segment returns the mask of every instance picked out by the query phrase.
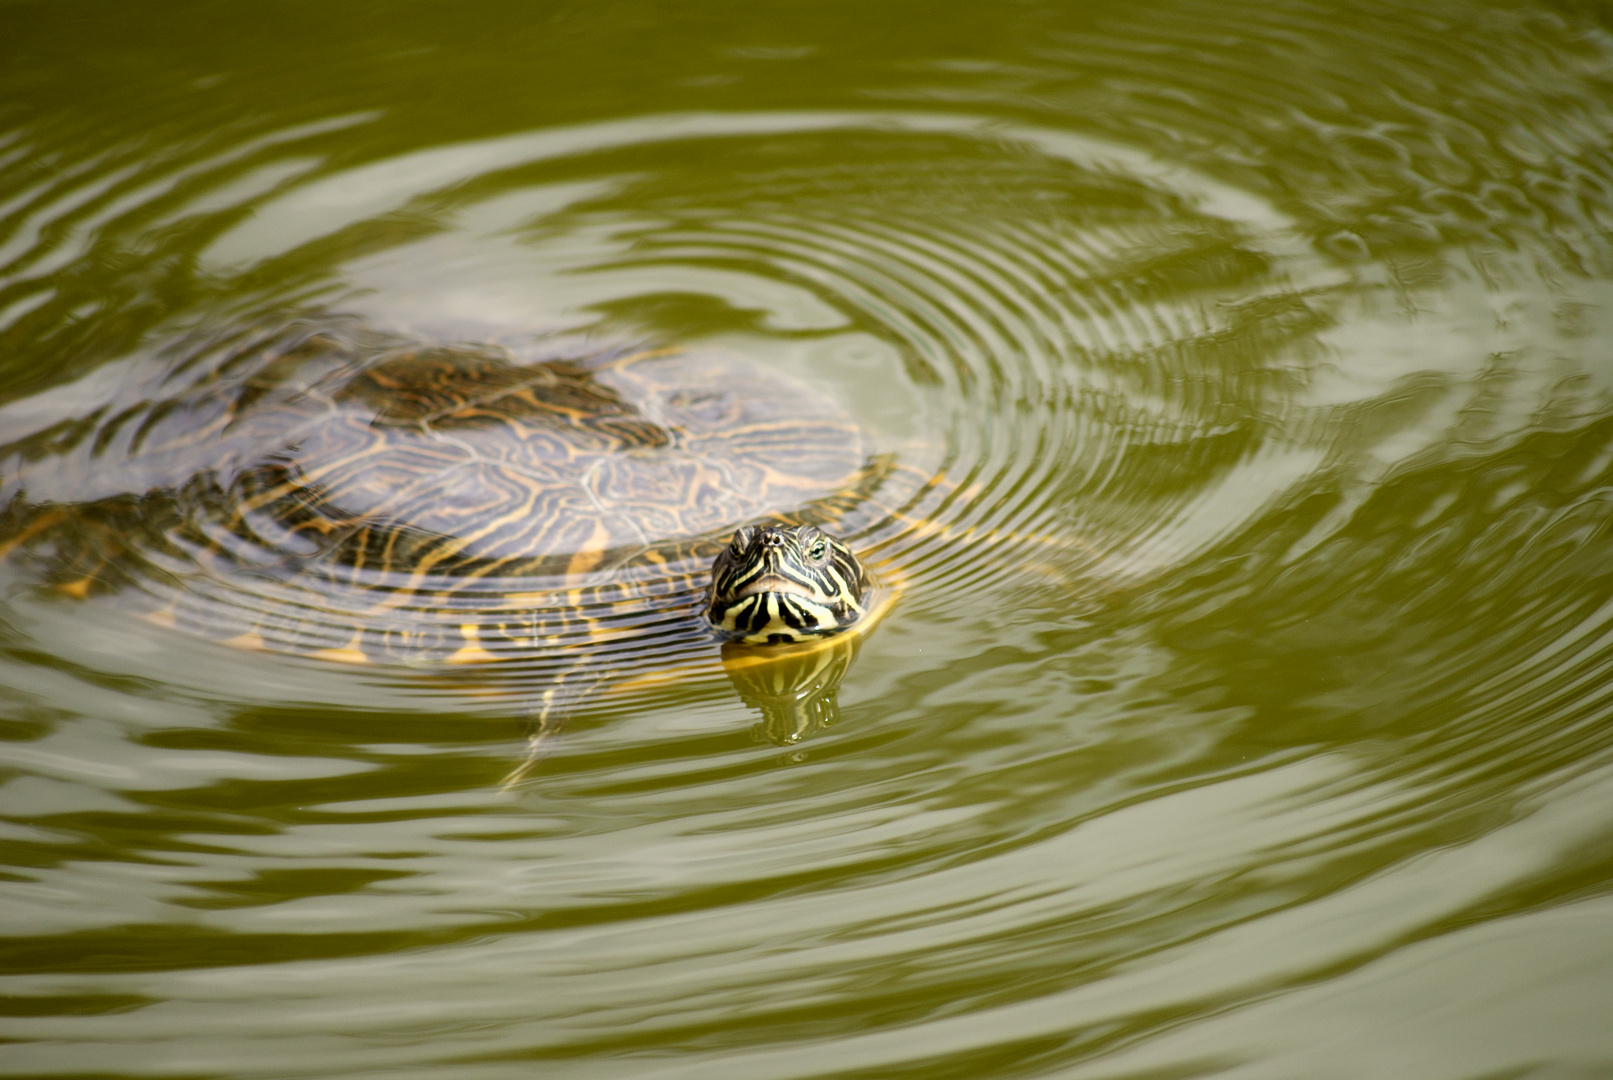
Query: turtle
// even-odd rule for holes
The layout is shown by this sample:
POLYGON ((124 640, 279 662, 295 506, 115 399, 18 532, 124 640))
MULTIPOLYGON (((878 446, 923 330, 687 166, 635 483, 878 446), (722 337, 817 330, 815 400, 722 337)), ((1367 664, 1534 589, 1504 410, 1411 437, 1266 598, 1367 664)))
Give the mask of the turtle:
POLYGON ((0 448, 0 554, 58 592, 118 596, 148 620, 245 648, 295 653, 330 662, 445 666, 516 659, 544 675, 532 714, 543 731, 598 682, 674 660, 702 644, 787 645, 839 635, 868 621, 878 584, 833 527, 845 528, 895 474, 856 422, 827 395, 752 361, 712 349, 538 338, 509 342, 423 342, 326 318, 177 350, 130 404, 108 405, 65 434, 57 427, 0 448))

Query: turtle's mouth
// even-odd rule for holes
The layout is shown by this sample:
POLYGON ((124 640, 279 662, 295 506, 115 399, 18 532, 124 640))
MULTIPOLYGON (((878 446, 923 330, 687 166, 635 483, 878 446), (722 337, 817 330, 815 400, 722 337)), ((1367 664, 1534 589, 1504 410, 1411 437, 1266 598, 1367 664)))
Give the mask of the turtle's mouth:
POLYGON ((794 581, 778 575, 766 574, 748 583, 737 592, 735 599, 740 600, 753 595, 768 593, 779 593, 792 595, 815 601, 819 598, 812 590, 794 581))

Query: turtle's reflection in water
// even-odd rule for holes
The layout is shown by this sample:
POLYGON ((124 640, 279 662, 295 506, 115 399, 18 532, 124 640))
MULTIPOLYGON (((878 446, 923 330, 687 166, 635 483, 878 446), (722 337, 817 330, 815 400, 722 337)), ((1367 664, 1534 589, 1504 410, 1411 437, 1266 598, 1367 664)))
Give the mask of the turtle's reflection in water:
POLYGON ((862 635, 853 633, 799 645, 758 646, 730 643, 723 645, 722 658, 725 671, 741 699, 763 716, 759 729, 766 739, 781 746, 796 743, 815 731, 836 723, 840 717, 837 693, 842 680, 859 653, 862 635))
MULTIPOLYGON (((792 745, 840 720, 837 695, 841 682, 857 658, 865 633, 850 632, 797 644, 757 645, 729 642, 721 646, 721 663, 734 689, 745 704, 763 717, 755 729, 768 741, 780 746, 792 745)), ((534 723, 525 760, 503 778, 502 787, 507 791, 540 772, 540 762, 555 749, 568 709, 550 710, 543 721, 534 723)), ((889 605, 884 603, 876 609, 881 616, 889 605)))

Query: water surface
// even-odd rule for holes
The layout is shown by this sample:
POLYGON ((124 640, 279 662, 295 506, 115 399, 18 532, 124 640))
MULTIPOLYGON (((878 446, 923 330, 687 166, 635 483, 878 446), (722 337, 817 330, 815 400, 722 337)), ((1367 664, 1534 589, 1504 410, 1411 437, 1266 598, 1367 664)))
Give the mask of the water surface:
POLYGON ((115 417, 145 411, 263 329, 326 317, 417 340, 656 340, 738 357, 798 381, 856 422, 870 456, 932 481, 903 488, 901 517, 852 523, 902 595, 844 677, 838 720, 783 745, 710 660, 663 681, 652 656, 581 710, 529 780, 504 790, 543 665, 504 680, 246 650, 144 620, 114 597, 65 592, 23 544, 0 567, 2 1072, 20 1076, 866 1077, 1589 1076, 1613 1072, 1613 526, 1613 35, 1593 4, 1169 3, 1151 5, 548 5, 4 5, 0 27, 0 476, 13 524, 54 502, 131 495, 115 417))

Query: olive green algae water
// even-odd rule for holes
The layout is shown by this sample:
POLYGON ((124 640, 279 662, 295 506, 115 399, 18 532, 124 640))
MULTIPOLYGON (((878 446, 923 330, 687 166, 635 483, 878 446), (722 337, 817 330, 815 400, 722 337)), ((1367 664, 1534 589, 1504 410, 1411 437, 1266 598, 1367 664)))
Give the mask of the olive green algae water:
POLYGON ((1613 18, 1598 4, 1175 3, 1150 4, 0 4, 0 482, 9 505, 140 494, 117 464, 120 425, 253 329, 316 313, 431 341, 555 334, 678 342, 744 356, 807 384, 856 418, 874 452, 938 483, 876 554, 906 584, 839 688, 840 719, 784 746, 714 667, 669 681, 649 654, 580 714, 526 783, 499 788, 524 753, 524 705, 553 673, 538 663, 490 676, 239 651, 52 587, 18 548, 0 573, 0 1074, 69 1077, 1575 1077, 1613 1074, 1613 18))

